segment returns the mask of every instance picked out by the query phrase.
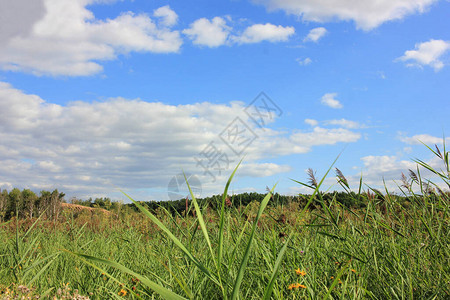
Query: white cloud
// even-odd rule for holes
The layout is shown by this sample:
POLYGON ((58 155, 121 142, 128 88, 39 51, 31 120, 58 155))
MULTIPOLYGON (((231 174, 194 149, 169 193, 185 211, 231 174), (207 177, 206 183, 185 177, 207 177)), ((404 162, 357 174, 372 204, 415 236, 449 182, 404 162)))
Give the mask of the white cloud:
MULTIPOLYGON (((399 192, 399 186, 402 186, 401 177, 402 173, 408 177, 410 169, 417 173, 417 163, 411 160, 405 160, 398 156, 381 155, 381 156, 372 155, 361 157, 362 166, 354 167, 354 169, 361 169, 358 173, 354 175, 345 176, 354 189, 358 188, 360 181, 362 175, 363 186, 367 186, 384 191, 385 187, 387 188, 389 192, 399 192)), ((439 186, 444 190, 449 187, 442 184, 442 181, 429 171, 422 167, 419 167, 421 177, 424 182, 430 180, 439 186)), ((434 156, 430 159, 423 159, 427 164, 436 170, 442 170, 442 160, 434 156)), ((416 192, 420 192, 417 185, 413 187, 416 192)))
POLYGON ((387 176, 392 179, 401 177, 401 172, 405 172, 409 169, 415 169, 415 163, 411 161, 402 160, 398 160, 397 156, 366 156, 361 158, 364 165, 365 171, 371 171, 366 173, 371 174, 372 177, 376 177, 379 181, 383 176, 387 176))
POLYGON ((318 127, 314 127, 313 132, 299 132, 295 133, 291 136, 291 140, 304 146, 309 147, 321 145, 332 145, 337 143, 342 142, 346 143, 355 142, 361 138, 360 134, 346 129, 340 128, 336 128, 330 129, 318 127))
MULTIPOLYGON (((237 115, 248 124, 253 124, 244 111, 245 103, 233 102, 228 105, 201 103, 174 106, 156 102, 115 98, 100 102, 87 103, 79 101, 63 106, 50 103, 36 95, 27 94, 6 83, 0 83, 0 176, 0 182, 9 183, 18 187, 32 187, 38 190, 57 188, 69 194, 81 197, 99 195, 111 195, 116 187, 127 188, 134 191, 146 189, 162 192, 158 197, 163 197, 170 179, 181 171, 198 175, 203 185, 204 195, 216 193, 222 189, 231 171, 240 159, 217 137, 237 115), (231 160, 228 166, 223 161, 221 174, 217 174, 215 183, 195 160, 211 141, 231 160)), ((312 150, 315 146, 354 142, 360 139, 360 134, 343 128, 326 129, 315 126, 313 130, 290 132, 253 128, 258 137, 245 151, 243 176, 270 176, 290 171, 290 166, 271 163, 268 159, 282 155, 301 154, 312 150)))
POLYGON ((293 169, 288 165, 279 165, 272 163, 244 163, 239 170, 239 176, 260 177, 266 177, 281 173, 286 173, 291 171, 293 169))
POLYGON ((216 47, 226 44, 231 28, 226 25, 226 21, 220 17, 215 17, 210 21, 204 17, 193 22, 188 29, 183 30, 183 33, 187 35, 193 42, 194 44, 204 46, 212 47, 216 47))
POLYGON ((275 25, 268 23, 264 24, 257 24, 247 27, 244 31, 240 36, 235 37, 235 40, 239 43, 258 43, 264 41, 274 42, 278 42, 287 41, 295 32, 294 28, 288 26, 284 27, 280 25, 275 25))
POLYGON ((165 26, 170 27, 176 25, 178 20, 178 15, 171 9, 169 5, 166 5, 155 10, 153 15, 156 17, 160 17, 164 21, 162 21, 165 26))
MULTIPOLYGON (((6 70, 30 72, 39 75, 47 75, 82 76, 91 75, 102 71, 102 67, 99 61, 112 60, 120 54, 125 54, 133 51, 159 53, 169 53, 178 51, 182 43, 179 32, 170 30, 170 26, 176 22, 176 14, 167 6, 156 10, 155 14, 162 22, 156 23, 146 14, 135 14, 131 12, 125 12, 113 19, 97 20, 91 10, 87 10, 87 5, 92 4, 96 0, 43 0, 45 11, 44 15, 40 10, 36 10, 36 15, 27 17, 30 22, 28 30, 17 29, 14 33, 6 33, 10 36, 7 41, 0 44, 0 68, 6 70)), ((6 14, 15 15, 24 8, 11 4, 17 0, 6 0, 7 5, 6 14)), ((24 26, 20 18, 15 18, 8 26, 14 28, 20 28, 24 26)))
POLYGON ((257 43, 265 41, 272 42, 279 42, 286 41, 295 33, 295 29, 292 27, 284 27, 280 25, 274 25, 269 23, 263 24, 255 24, 248 27, 239 35, 230 35, 234 29, 226 24, 226 20, 220 17, 214 17, 211 21, 205 18, 198 19, 192 23, 188 29, 182 31, 192 40, 194 44, 203 46, 214 47, 225 45, 253 43, 257 43))
POLYGON ((339 109, 343 107, 339 100, 335 99, 335 98, 337 95, 337 93, 327 93, 321 98, 321 102, 322 104, 335 109, 339 109))
POLYGON ((450 42, 448 41, 431 39, 430 41, 421 43, 415 45, 415 50, 409 50, 405 52, 404 56, 398 58, 398 60, 407 62, 407 66, 414 67, 419 67, 428 66, 432 67, 436 72, 443 68, 445 64, 441 60, 442 56, 450 50, 450 42))
MULTIPOLYGON (((406 137, 404 136, 400 137, 400 141, 410 144, 420 144, 424 143, 428 145, 432 145, 436 144, 438 145, 442 145, 443 141, 443 137, 436 137, 426 134, 419 134, 410 137, 406 137)), ((450 138, 445 138, 446 143, 450 143, 450 138)))
POLYGON ((406 176, 409 169, 416 170, 416 165, 414 162, 406 160, 402 160, 395 156, 375 156, 371 155, 360 158, 363 164, 359 173, 354 175, 346 176, 347 179, 351 187, 357 189, 360 183, 361 175, 362 177, 363 185, 363 189, 368 189, 367 186, 382 190, 386 187, 389 192, 398 192, 398 185, 401 185, 400 179, 403 172, 406 176))
POLYGON ((322 27, 316 27, 318 28, 311 29, 307 36, 304 38, 304 42, 308 42, 310 41, 314 42, 318 42, 327 32, 326 28, 322 27))
POLYGON ((351 20, 355 22, 357 27, 365 30, 369 30, 377 27, 387 21, 398 20, 415 13, 422 13, 433 3, 438 0, 382 0, 375 1, 371 0, 362 0, 360 1, 348 0, 258 0, 253 0, 253 2, 264 4, 270 10, 284 10, 286 13, 301 16, 304 21, 323 22, 327 22, 335 20, 349 21, 351 20))
POLYGON ((0 47, 7 43, 11 37, 26 35, 30 33, 35 22, 36 22, 44 16, 45 12, 45 7, 42 0, 36 0, 32 1, 24 0, 15 0, 9 1, 5 0, 0 2, 0 19, 2 23, 0 27, 0 47))
POLYGON ((357 122, 345 119, 338 119, 340 120, 335 119, 337 120, 331 120, 323 122, 327 125, 335 125, 343 127, 350 129, 357 129, 362 127, 362 125, 361 125, 357 122))
POLYGON ((297 61, 299 65, 304 66, 308 65, 312 63, 312 60, 308 57, 304 59, 297 58, 296 61, 297 61))
POLYGON ((304 122, 309 125, 312 126, 316 126, 318 125, 318 121, 313 119, 305 119, 304 122))

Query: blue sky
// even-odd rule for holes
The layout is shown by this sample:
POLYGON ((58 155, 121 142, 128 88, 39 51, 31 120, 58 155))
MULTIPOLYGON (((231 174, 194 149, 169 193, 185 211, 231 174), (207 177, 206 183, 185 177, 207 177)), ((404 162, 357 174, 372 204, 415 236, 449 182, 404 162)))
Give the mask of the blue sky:
MULTIPOLYGON (((244 159, 232 186, 232 192, 261 191, 278 182, 277 192, 290 195, 306 191, 289 179, 307 181, 305 170, 311 166, 321 177, 341 151, 337 165, 355 188, 362 173, 366 185, 379 186, 384 178, 393 190, 402 173, 415 166, 411 159, 418 157, 437 167, 438 163, 420 142, 442 144, 443 135, 449 136, 450 52, 449 1, 413 0, 352 1, 348 0, 296 0, 215 1, 147 1, 41 0, 30 3, 24 0, 6 0, 0 6, 0 188, 60 189, 70 197, 107 197, 123 199, 117 188, 121 188, 140 200, 166 200, 169 181, 183 170, 195 176, 201 184, 202 196, 221 193, 230 173, 240 159, 244 159), (265 124, 259 127, 251 117, 257 108, 265 124), (265 103, 280 110, 268 111, 261 107, 265 103), (263 91, 270 100, 256 97, 263 91)), ((336 182, 332 174, 325 184, 334 190, 336 182)))

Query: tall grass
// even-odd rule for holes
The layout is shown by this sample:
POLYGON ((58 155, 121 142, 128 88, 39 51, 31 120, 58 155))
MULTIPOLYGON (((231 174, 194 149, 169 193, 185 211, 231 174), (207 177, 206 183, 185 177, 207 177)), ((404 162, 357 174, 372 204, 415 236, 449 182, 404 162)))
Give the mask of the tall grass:
MULTIPOLYGON (((15 221, 0 226, 0 239, 6 242, 0 245, 0 299, 12 298, 11 294, 58 295, 58 289, 71 287, 71 292, 97 299, 127 297, 131 299, 293 299, 443 299, 450 296, 449 238, 449 196, 438 183, 424 178, 421 169, 411 170, 409 179, 405 176, 400 187, 405 197, 399 197, 386 190, 365 188, 362 178, 353 197, 366 204, 362 209, 350 208, 338 202, 335 193, 321 192, 321 186, 333 167, 334 162, 322 178, 311 180, 307 183, 297 182, 312 189, 307 202, 294 201, 282 207, 268 207, 275 188, 271 189, 261 203, 252 203, 246 207, 226 207, 228 188, 239 166, 233 171, 226 185, 217 212, 201 205, 193 194, 190 208, 196 215, 172 215, 162 209, 155 215, 149 212, 144 205, 130 198, 142 212, 133 223, 100 224, 96 227, 70 219, 56 224, 41 220, 25 225, 15 221)), ((449 155, 444 146, 444 151, 429 149, 443 161, 443 169, 436 170, 421 160, 415 161, 447 186, 450 180, 449 155)), ((350 193, 350 186, 340 170, 335 178, 350 193)))

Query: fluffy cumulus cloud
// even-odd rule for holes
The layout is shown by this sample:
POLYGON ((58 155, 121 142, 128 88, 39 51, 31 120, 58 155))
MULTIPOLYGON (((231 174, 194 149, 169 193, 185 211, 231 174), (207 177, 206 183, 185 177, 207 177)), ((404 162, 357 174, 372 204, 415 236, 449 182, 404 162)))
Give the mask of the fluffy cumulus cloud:
POLYGON ((396 178, 400 178, 401 173, 405 172, 409 169, 415 169, 415 163, 411 161, 404 160, 400 160, 395 156, 366 156, 361 159, 364 165, 364 170, 366 171, 366 175, 370 174, 371 177, 375 177, 379 180, 383 177, 396 178))
POLYGON ((364 184, 363 188, 368 190, 368 187, 384 190, 385 186, 390 192, 398 192, 398 188, 401 184, 400 180, 402 173, 407 175, 409 169, 416 170, 416 164, 409 160, 404 160, 396 156, 389 156, 385 155, 381 156, 371 155, 362 157, 361 160, 362 166, 355 167, 355 169, 361 169, 354 175, 345 174, 350 186, 356 189, 359 187, 361 176, 364 184))
POLYGON ((372 29, 388 21, 399 20, 411 14, 424 12, 432 3, 437 2, 437 0, 380 0, 376 1, 370 0, 362 0, 360 1, 348 0, 258 0, 253 0, 253 2, 263 4, 270 10, 282 10, 289 14, 301 16, 304 21, 325 22, 336 20, 350 21, 354 21, 357 27, 366 30, 372 29))
POLYGON ((304 122, 309 125, 312 126, 316 126, 318 125, 318 121, 314 119, 305 119, 304 122))
POLYGON ((33 27, 34 23, 43 17, 46 11, 43 1, 16 0, 12 1, 3 0, 5 1, 0 1, 0 19, 2 23, 0 27, 0 47, 4 44, 11 38, 17 36, 26 35, 30 33, 33 27))
MULTIPOLYGON (((437 145, 441 145, 444 141, 442 137, 437 137, 426 134, 420 134, 409 137, 405 136, 401 136, 400 139, 401 141, 406 143, 409 144, 420 144, 425 143, 423 144, 431 145, 435 144, 437 145)), ((450 143, 450 138, 446 138, 445 141, 446 143, 450 143)))
POLYGON ((443 68, 445 64, 441 59, 446 53, 450 52, 450 42, 448 41, 431 39, 430 41, 425 42, 416 44, 414 50, 410 50, 406 51, 402 57, 398 58, 398 60, 406 62, 408 67, 419 67, 428 66, 433 67, 435 71, 439 71, 443 68))
POLYGON ((178 20, 178 15, 171 9, 169 5, 166 5, 155 10, 153 15, 156 17, 162 18, 162 21, 164 25, 169 27, 172 26, 176 25, 178 20))
POLYGON ((211 20, 204 18, 199 19, 193 22, 188 29, 183 30, 183 33, 187 35, 193 42, 194 44, 204 46, 213 47, 217 47, 222 45, 226 43, 231 29, 226 23, 225 19, 220 17, 216 17, 211 20))
POLYGON ((265 41, 274 43, 287 41, 291 36, 295 34, 295 29, 288 26, 284 27, 280 25, 274 25, 269 23, 263 24, 256 24, 246 27, 241 34, 232 34, 236 30, 227 24, 227 22, 224 18, 216 17, 210 20, 202 18, 195 21, 186 29, 182 32, 191 39, 193 43, 200 46, 215 47, 225 45, 242 44, 257 43, 265 41))
POLYGON ((29 5, 23 1, 7 0, 2 2, 1 14, 12 16, 26 14, 25 21, 16 17, 7 24, 10 29, 1 31, 0 56, 0 68, 5 70, 24 71, 40 75, 49 75, 80 76, 95 74, 102 71, 101 61, 114 59, 120 54, 124 54, 134 51, 141 52, 164 53, 178 52, 182 43, 179 32, 170 28, 177 22, 177 15, 168 5, 155 10, 152 17, 145 13, 137 14, 130 12, 125 12, 115 18, 103 20, 97 19, 87 6, 99 1, 91 0, 36 0, 30 7, 38 7, 35 11, 23 8, 29 5))
POLYGON ((256 43, 264 41, 274 42, 278 42, 287 41, 295 32, 294 28, 288 26, 284 27, 280 25, 275 25, 268 23, 264 24, 257 24, 247 27, 244 31, 240 36, 236 37, 236 41, 240 43, 256 43))
MULTIPOLYGON (((363 179, 365 183, 371 186, 378 186, 379 188, 383 188, 380 184, 380 180, 384 178, 386 185, 390 191, 398 190, 398 186, 402 185, 401 181, 402 173, 409 178, 409 170, 413 170, 417 174, 417 163, 410 160, 403 160, 396 156, 367 156, 360 159, 364 165, 363 170, 362 168, 363 179)), ((420 174, 424 182, 430 180, 439 186, 444 190, 448 190, 448 187, 442 184, 442 181, 429 171, 422 167, 419 167, 420 174)), ((442 162, 436 157, 424 160, 427 164, 436 170, 442 170, 442 162)), ((358 176, 354 176, 352 181, 356 183, 359 179, 358 176)), ((419 187, 417 185, 412 188, 418 192, 419 187)))
POLYGON ((321 99, 321 103, 326 106, 336 109, 339 109, 343 107, 339 100, 335 99, 337 95, 337 93, 326 93, 321 99))
POLYGON ((14 186, 31 188, 36 190, 58 188, 72 195, 80 196, 109 195, 117 187, 135 190, 159 190, 161 199, 167 199, 167 186, 171 178, 183 170, 188 173, 197 174, 203 185, 204 194, 218 193, 231 170, 245 154, 245 159, 240 176, 270 176, 290 171, 290 166, 271 163, 266 160, 277 156, 306 153, 316 146, 331 145, 342 142, 354 142, 360 139, 360 134, 344 128, 326 128, 318 127, 308 130, 288 132, 255 127, 244 110, 246 106, 243 102, 233 102, 227 105, 204 103, 174 106, 156 102, 115 98, 100 102, 74 102, 64 106, 50 103, 36 95, 27 94, 6 83, 0 83, 0 178, 1 188, 14 186), (248 129, 252 130, 256 136, 239 156, 231 150, 233 141, 240 145, 246 143, 247 137, 234 139, 232 121, 237 116, 248 126, 247 133, 253 135, 248 129), (211 154, 217 154, 214 149, 220 150, 221 156, 210 168, 214 178, 202 166, 207 166, 211 154))
POLYGON ((314 42, 318 42, 327 32, 326 28, 322 27, 316 27, 318 28, 311 29, 307 36, 304 38, 304 42, 310 42, 308 41, 314 42))
MULTIPOLYGON (((443 183, 442 180, 425 168, 420 166, 415 162, 409 159, 405 159, 400 156, 390 155, 369 155, 361 158, 361 165, 352 167, 357 170, 356 174, 344 174, 350 185, 354 190, 358 189, 362 175, 363 189, 375 188, 384 191, 385 187, 392 193, 400 192, 399 188, 402 184, 402 175, 403 173, 411 184, 409 169, 417 174, 417 167, 419 167, 419 171, 423 181, 426 182, 429 180, 436 184, 443 190, 448 190, 448 186, 443 183)), ((423 161, 436 170, 446 169, 441 160, 434 155, 429 158, 424 158, 423 161)), ((331 185, 336 183, 336 178, 328 178, 325 183, 331 185)), ((414 192, 420 193, 420 188, 414 183, 413 188, 414 192)), ((339 160, 337 166, 339 169, 339 160)))
POLYGON ((239 172, 240 177, 241 176, 260 177, 265 177, 273 175, 273 174, 290 172, 293 169, 288 165, 279 165, 272 163, 244 163, 240 169, 239 172))

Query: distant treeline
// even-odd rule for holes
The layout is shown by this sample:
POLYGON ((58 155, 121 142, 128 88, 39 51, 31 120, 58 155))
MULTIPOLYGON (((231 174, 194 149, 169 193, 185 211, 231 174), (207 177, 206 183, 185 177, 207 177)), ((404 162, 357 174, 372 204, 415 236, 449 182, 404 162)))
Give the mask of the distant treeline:
MULTIPOLYGON (((362 194, 358 197, 355 193, 337 192, 336 193, 326 194, 322 194, 322 199, 326 202, 330 202, 334 196, 336 201, 348 207, 358 208, 365 207, 368 199, 367 194, 362 194)), ((246 206, 252 202, 261 202, 267 194, 253 192, 249 193, 248 192, 226 197, 226 207, 236 207, 246 206)), ((178 199, 180 200, 164 201, 155 201, 143 202, 150 211, 154 211, 160 207, 162 207, 167 210, 172 214, 183 214, 186 209, 186 199, 178 199)), ((302 206, 306 205, 311 196, 306 194, 300 194, 296 196, 289 196, 276 193, 274 193, 268 206, 274 206, 286 205, 292 202, 298 202, 302 206)), ((221 207, 222 195, 214 195, 214 196, 196 199, 201 207, 207 206, 213 209, 217 209, 221 207)), ((317 199, 310 204, 310 209, 315 209, 319 204, 317 199)), ((139 210, 133 203, 124 205, 131 208, 135 211, 139 210)), ((369 194, 369 197, 377 197, 373 194, 369 194)), ((188 204, 192 203, 189 199, 188 204)))
MULTIPOLYGON (((2 190, 0 194, 0 221, 5 221, 10 219, 17 214, 19 218, 31 218, 39 216, 42 214, 49 219, 57 219, 61 211, 61 203, 66 202, 64 198, 65 194, 61 193, 57 190, 51 191, 41 191, 38 195, 28 189, 20 190, 15 188, 8 193, 7 190, 2 190)), ((332 193, 320 194, 320 198, 326 203, 336 201, 349 208, 362 208, 366 206, 369 200, 375 201, 382 206, 385 200, 383 195, 378 192, 357 194, 353 192, 334 192, 332 193)), ((139 211, 135 204, 123 204, 122 202, 112 201, 109 197, 83 200, 75 198, 70 198, 69 203, 80 205, 93 208, 100 208, 117 213, 126 214, 133 211, 135 212, 139 211)), ((168 211, 173 215, 178 214, 183 215, 186 209, 186 199, 180 199, 169 201, 152 201, 142 202, 151 212, 155 212, 158 208, 162 207, 168 211)), ((226 207, 239 207, 246 206, 252 202, 261 202, 266 195, 261 193, 252 192, 228 196, 226 202, 226 207)), ((275 206, 286 205, 292 202, 298 202, 300 207, 304 207, 308 202, 311 196, 306 194, 300 194, 296 196, 288 196, 275 193, 269 203, 270 206, 275 206)), ((197 199, 200 206, 215 209, 220 208, 222 199, 222 195, 214 195, 214 196, 197 199)), ((411 200, 407 197, 390 195, 389 197, 406 205, 411 200)), ((314 209, 321 206, 317 195, 310 205, 310 209, 314 209)), ((188 205, 192 204, 189 199, 188 205)))
POLYGON ((60 192, 56 189, 52 192, 43 190, 38 195, 29 189, 25 189, 21 191, 16 187, 9 192, 6 190, 0 190, 0 221, 8 220, 17 215, 20 218, 31 218, 43 215, 50 219, 57 219, 61 211, 61 204, 64 198, 65 194, 60 192))

